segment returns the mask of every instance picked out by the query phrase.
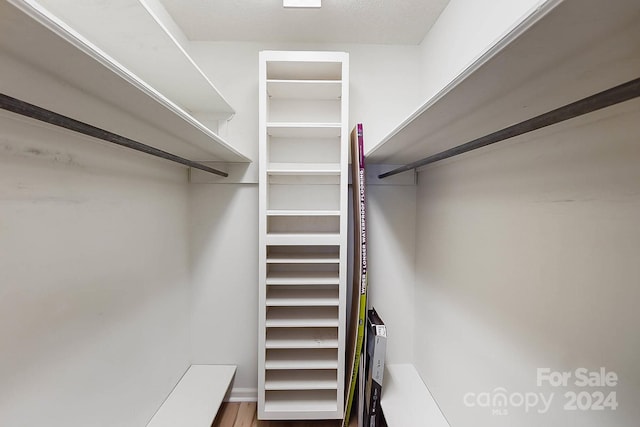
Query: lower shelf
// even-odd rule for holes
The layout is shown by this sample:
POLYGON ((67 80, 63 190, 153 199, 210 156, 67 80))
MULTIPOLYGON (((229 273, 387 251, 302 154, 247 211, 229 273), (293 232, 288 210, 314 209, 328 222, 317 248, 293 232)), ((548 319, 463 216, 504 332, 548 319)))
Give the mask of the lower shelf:
POLYGON ((266 338, 266 349, 281 349, 328 348, 338 348, 338 328, 312 328, 271 328, 267 329, 266 338))
POLYGON ((339 291, 338 286, 326 286, 320 287, 299 285, 291 286, 281 285, 276 287, 271 286, 267 289, 266 298, 266 305, 269 307, 288 306, 309 307, 330 306, 339 307, 339 291))
POLYGON ((265 370, 284 370, 289 369, 293 370, 314 369, 338 369, 338 353, 337 349, 271 349, 266 352, 265 370))
POLYGON ((268 273, 266 280, 266 285, 339 285, 340 278, 337 271, 276 271, 268 273))
POLYGON ((271 246, 267 247, 267 264, 294 264, 298 263, 309 264, 336 264, 340 262, 340 254, 338 246, 310 246, 303 245, 299 246, 271 246))
POLYGON ((334 395, 337 391, 337 370, 270 370, 266 372, 265 386, 265 390, 334 390, 334 395))
POLYGON ((297 245, 317 246, 324 245, 326 246, 331 245, 335 246, 340 244, 341 235, 338 233, 300 233, 296 234, 288 233, 271 233, 266 236, 266 244, 270 246, 297 245))
POLYGON ((267 328, 274 328, 278 327, 282 328, 301 327, 333 327, 337 328, 339 324, 338 313, 338 307, 285 307, 267 307, 266 321, 265 323, 267 328))
POLYGON ((288 390, 286 391, 267 391, 265 399, 265 412, 332 412, 337 411, 338 407, 337 400, 338 398, 336 390, 308 390, 304 391, 296 390, 288 390))

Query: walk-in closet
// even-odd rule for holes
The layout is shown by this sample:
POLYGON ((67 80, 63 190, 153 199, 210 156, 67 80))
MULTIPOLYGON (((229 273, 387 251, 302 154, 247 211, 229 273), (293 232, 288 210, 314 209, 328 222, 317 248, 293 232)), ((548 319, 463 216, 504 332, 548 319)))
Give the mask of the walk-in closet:
POLYGON ((0 427, 226 427, 369 426, 356 397, 350 413, 350 392, 357 345, 357 295, 366 283, 366 309, 375 308, 387 330, 380 404, 388 427, 636 427, 640 416, 640 127, 640 1, 629 0, 0 0, 0 427), (363 258, 354 167, 351 146, 358 123, 362 125, 366 218, 366 281, 354 280, 363 258))

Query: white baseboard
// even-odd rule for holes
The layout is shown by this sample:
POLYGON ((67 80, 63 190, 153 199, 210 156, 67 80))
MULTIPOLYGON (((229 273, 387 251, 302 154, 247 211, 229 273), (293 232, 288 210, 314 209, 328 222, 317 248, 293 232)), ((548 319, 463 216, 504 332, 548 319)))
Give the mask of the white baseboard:
POLYGON ((226 401, 231 402, 256 402, 258 397, 258 392, 257 388, 242 388, 234 387, 231 392, 227 397, 226 401))

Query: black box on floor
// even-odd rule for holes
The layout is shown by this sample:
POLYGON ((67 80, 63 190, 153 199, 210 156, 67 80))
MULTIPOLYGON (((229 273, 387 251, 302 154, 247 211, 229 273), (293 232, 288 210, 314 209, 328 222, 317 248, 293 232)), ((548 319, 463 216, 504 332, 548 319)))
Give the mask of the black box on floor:
POLYGON ((367 321, 366 364, 365 407, 364 427, 380 427, 382 424, 380 401, 382 390, 386 349, 387 333, 385 324, 374 309, 368 310, 367 321))

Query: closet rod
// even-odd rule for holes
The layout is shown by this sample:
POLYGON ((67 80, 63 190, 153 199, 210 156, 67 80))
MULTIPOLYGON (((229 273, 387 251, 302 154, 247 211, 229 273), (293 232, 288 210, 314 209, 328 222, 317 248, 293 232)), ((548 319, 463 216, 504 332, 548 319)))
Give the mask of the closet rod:
POLYGON ((442 160, 462 154, 520 135, 576 117, 626 101, 640 96, 640 78, 628 82, 540 115, 463 144, 389 171, 378 176, 381 179, 403 172, 414 169, 442 160))
POLYGON ((28 117, 77 132, 86 135, 145 153, 197 169, 225 177, 228 177, 227 173, 164 151, 122 136, 99 128, 26 102, 9 96, 4 94, 0 94, 0 108, 28 117))

